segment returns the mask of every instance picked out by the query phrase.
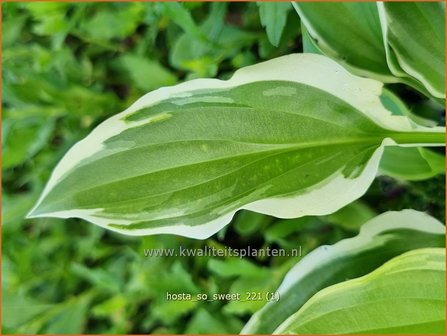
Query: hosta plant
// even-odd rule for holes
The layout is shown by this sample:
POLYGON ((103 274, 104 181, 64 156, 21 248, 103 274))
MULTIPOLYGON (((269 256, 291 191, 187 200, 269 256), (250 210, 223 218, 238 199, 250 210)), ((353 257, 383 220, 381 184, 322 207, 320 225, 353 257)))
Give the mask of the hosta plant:
MULTIPOLYGON (((198 79, 149 92, 123 112, 105 121, 69 150, 57 166, 29 217, 81 218, 110 230, 129 235, 172 234, 201 239, 208 238, 229 224, 237 211, 244 209, 281 218, 329 215, 358 199, 365 193, 378 173, 404 179, 417 180, 445 172, 444 156, 429 149, 434 146, 445 146, 445 130, 409 110, 404 101, 383 85, 391 83, 404 84, 426 96, 437 106, 445 103, 445 27, 444 5, 440 3, 293 3, 301 19, 304 53, 287 55, 240 69, 228 80, 198 79)), ((430 216, 411 210, 378 216, 363 226, 358 236, 314 251, 290 270, 279 289, 282 299, 268 304, 251 318, 242 333, 441 333, 445 331, 445 277, 444 226, 430 216)), ((283 4, 259 4, 262 22, 273 44, 278 45, 289 8, 283 4)))
POLYGON ((104 122, 68 152, 56 168, 31 216, 78 217, 119 232, 134 235, 172 233, 197 238, 207 238, 229 223, 237 209, 246 209, 283 218, 329 214, 362 196, 376 175, 385 146, 444 146, 445 138, 444 128, 418 126, 406 116, 394 115, 384 107, 380 100, 383 83, 352 75, 335 62, 323 56, 307 54, 285 56, 240 70, 229 80, 200 79, 149 93, 125 111, 104 122))

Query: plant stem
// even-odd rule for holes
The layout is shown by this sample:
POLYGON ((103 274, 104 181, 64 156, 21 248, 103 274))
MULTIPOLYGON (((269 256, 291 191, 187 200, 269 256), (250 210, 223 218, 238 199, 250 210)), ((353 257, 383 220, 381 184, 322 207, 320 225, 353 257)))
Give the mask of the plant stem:
POLYGON ((446 134, 443 132, 402 132, 393 135, 390 137, 394 140, 399 144, 429 144, 439 146, 446 146, 446 134))

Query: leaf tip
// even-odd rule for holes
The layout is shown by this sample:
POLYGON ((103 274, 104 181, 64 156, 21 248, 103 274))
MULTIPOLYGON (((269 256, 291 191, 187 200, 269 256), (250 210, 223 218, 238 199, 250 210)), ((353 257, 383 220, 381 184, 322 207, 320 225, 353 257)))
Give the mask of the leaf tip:
POLYGON ((48 211, 44 211, 46 210, 42 208, 42 200, 38 200, 34 206, 28 212, 25 216, 25 219, 32 219, 36 218, 49 217, 48 211))
POLYGON ((38 209, 38 205, 37 204, 26 214, 25 219, 31 219, 41 217, 43 217, 43 215, 39 213, 38 209))

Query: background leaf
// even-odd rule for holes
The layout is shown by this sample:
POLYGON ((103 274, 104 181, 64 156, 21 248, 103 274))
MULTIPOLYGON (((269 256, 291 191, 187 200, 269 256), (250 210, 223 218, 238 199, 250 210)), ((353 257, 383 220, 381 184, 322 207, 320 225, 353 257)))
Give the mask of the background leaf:
POLYGON ((169 86, 176 83, 176 77, 157 62, 149 60, 147 58, 135 55, 128 54, 123 56, 120 60, 123 66, 128 71, 131 82, 132 80, 138 88, 144 91, 152 90, 164 86, 169 86))
POLYGON ((362 201, 358 200, 347 205, 336 212, 328 216, 328 220, 332 223, 353 231, 359 231, 362 225, 370 220, 377 215, 374 210, 362 201))
MULTIPOLYGON (((15 118, 11 117, 3 124, 2 143, 2 166, 5 168, 10 168, 21 164, 26 160, 38 153, 46 144, 50 139, 55 127, 55 119, 36 116, 32 116, 19 120, 14 120, 15 118)), ((16 111, 15 114, 21 114, 21 111, 16 111)))
MULTIPOLYGON (((267 303, 260 311, 254 314, 241 333, 253 333, 266 334, 274 331, 286 333, 290 330, 294 332, 312 332, 319 333, 329 332, 322 329, 303 330, 283 327, 283 322, 288 326, 288 318, 303 307, 316 293, 331 285, 362 276, 372 271, 392 258, 410 250, 425 247, 441 247, 445 245, 444 226, 439 222, 422 213, 411 210, 406 210, 402 212, 390 212, 377 216, 363 225, 358 236, 343 240, 332 246, 321 246, 313 251, 300 261, 288 272, 278 290, 280 294, 280 301, 267 303)), ((346 333, 351 330, 339 330, 346 333)), ((337 330, 330 327, 326 330, 337 330)), ((353 326, 356 324, 352 323, 346 326, 353 326)), ((438 294, 442 293, 438 289, 438 294)))
POLYGON ((306 28, 307 33, 322 52, 326 55, 335 59, 355 73, 389 82, 395 81, 387 65, 378 11, 375 3, 324 3, 292 2, 300 17, 301 21, 306 28))
POLYGON ((277 47, 279 44, 284 27, 285 27, 288 13, 292 6, 288 3, 257 2, 259 9, 260 17, 262 25, 266 28, 267 35, 271 44, 277 47))
POLYGON ((410 333, 441 334, 445 333, 445 249, 421 249, 408 252, 391 260, 371 273, 360 278, 340 283, 322 290, 309 300, 302 308, 275 331, 276 334, 297 333, 326 333, 330 332, 341 333, 410 333))
POLYGON ((400 71, 404 71, 409 77, 421 83, 430 94, 437 98, 445 99, 445 7, 439 2, 431 3, 410 3, 378 4, 380 11, 387 52, 391 70, 398 69, 394 71, 397 76, 401 75, 400 71))
POLYGON ((436 175, 445 173, 445 156, 437 153, 429 149, 423 148, 403 148, 392 147, 386 149, 381 160, 380 168, 380 172, 386 175, 405 180, 412 180, 414 181, 427 179, 436 176, 436 175))

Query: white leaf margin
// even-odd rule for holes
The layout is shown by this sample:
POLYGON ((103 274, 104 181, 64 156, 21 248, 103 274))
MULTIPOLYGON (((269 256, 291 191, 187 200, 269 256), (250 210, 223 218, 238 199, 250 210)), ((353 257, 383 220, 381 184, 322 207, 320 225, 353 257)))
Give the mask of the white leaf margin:
MULTIPOLYGON (((192 226, 181 223, 163 227, 129 230, 108 226, 112 224, 131 225, 139 222, 115 218, 101 208, 93 209, 77 209, 37 214, 33 213, 39 206, 44 198, 61 179, 84 160, 103 150, 105 141, 110 138, 119 134, 127 129, 150 123, 154 117, 138 121, 125 121, 126 116, 170 98, 190 97, 196 91, 231 88, 250 83, 262 81, 287 81, 299 83, 317 88, 348 103, 385 129, 404 132, 410 132, 415 129, 407 117, 392 115, 380 102, 383 84, 375 80, 359 77, 351 74, 336 62, 325 56, 313 54, 291 54, 240 69, 229 80, 207 79, 198 79, 182 83, 175 86, 161 88, 145 95, 124 111, 106 120, 98 126, 85 138, 77 143, 69 150, 56 167, 38 201, 26 218, 48 217, 67 218, 74 217, 84 219, 100 226, 122 234, 135 236, 159 234, 173 234, 198 239, 206 239, 227 225, 238 210, 245 209, 281 218, 295 218, 308 215, 324 215, 332 213, 363 195, 366 191, 376 175, 381 156, 386 145, 396 145, 391 139, 384 139, 383 143, 374 153, 359 176, 355 178, 344 178, 340 171, 303 193, 293 196, 260 200, 243 206, 208 223, 192 226)), ((417 127, 418 132, 444 131, 444 129, 417 127)))

